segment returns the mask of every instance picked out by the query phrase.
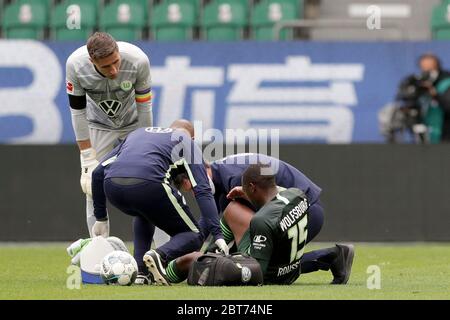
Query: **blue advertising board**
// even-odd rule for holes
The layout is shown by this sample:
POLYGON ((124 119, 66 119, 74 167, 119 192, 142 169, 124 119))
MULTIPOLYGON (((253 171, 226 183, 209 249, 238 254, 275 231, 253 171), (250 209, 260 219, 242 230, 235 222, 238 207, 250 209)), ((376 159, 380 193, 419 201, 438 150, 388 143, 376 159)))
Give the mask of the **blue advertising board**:
MULTIPOLYGON (((393 100, 399 81, 406 75, 417 72, 417 57, 422 53, 432 51, 442 58, 444 67, 450 65, 449 42, 260 42, 212 43, 201 42, 169 43, 135 42, 150 57, 153 89, 153 109, 155 125, 167 127, 174 119, 183 118, 200 121, 204 130, 214 128, 221 132, 234 129, 277 129, 281 143, 317 142, 322 143, 376 143, 383 142, 378 125, 378 113, 382 107, 393 100)), ((0 45, 0 144, 45 144, 74 143, 74 138, 65 86, 65 63, 68 56, 84 43, 1 40, 0 45)))

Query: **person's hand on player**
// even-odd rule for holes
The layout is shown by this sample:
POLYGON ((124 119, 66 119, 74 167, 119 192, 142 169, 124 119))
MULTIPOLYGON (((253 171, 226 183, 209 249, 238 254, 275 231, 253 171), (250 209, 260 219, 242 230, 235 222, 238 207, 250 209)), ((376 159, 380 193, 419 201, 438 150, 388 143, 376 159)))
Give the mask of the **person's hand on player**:
POLYGON ((231 190, 230 191, 227 195, 227 199, 232 200, 233 200, 236 198, 243 198, 248 200, 248 199, 246 195, 241 186, 236 186, 238 187, 235 187, 231 190))

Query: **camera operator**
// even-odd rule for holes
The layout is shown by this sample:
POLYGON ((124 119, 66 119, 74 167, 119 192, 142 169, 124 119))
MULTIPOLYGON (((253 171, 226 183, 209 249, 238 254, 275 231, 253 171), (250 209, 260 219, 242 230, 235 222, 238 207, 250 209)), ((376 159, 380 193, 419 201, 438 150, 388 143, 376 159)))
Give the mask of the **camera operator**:
POLYGON ((421 107, 421 111, 423 115, 423 121, 427 128, 427 134, 429 143, 450 142, 450 74, 446 71, 442 70, 441 63, 438 57, 431 53, 426 53, 419 57, 418 62, 421 72, 417 80, 417 84, 419 95, 418 102, 421 107))
POLYGON ((427 140, 426 131, 426 127, 423 123, 423 119, 421 110, 421 106, 419 102, 419 97, 428 91, 418 85, 418 75, 412 74, 405 77, 400 83, 397 90, 395 101, 388 104, 380 110, 378 115, 381 133, 385 136, 387 143, 397 143, 404 142, 406 132, 417 143, 425 143, 427 140))
POLYGON ((381 131, 386 138, 387 142, 393 143, 400 142, 405 131, 411 134, 414 138, 416 143, 438 143, 441 141, 450 142, 450 74, 442 70, 440 61, 437 56, 430 53, 425 53, 418 60, 418 65, 421 72, 417 75, 409 75, 402 80, 398 88, 395 102, 389 104, 382 109, 379 113, 379 119, 381 131))

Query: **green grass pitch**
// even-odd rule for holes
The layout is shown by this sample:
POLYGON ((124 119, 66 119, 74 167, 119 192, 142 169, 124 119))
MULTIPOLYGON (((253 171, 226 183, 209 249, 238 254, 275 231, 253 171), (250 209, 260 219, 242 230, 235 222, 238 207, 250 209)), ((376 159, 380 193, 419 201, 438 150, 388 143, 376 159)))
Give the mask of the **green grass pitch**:
MULTIPOLYGON (((152 299, 176 300, 211 299, 220 300, 231 299, 235 300, 320 299, 450 299, 450 244, 355 244, 355 256, 352 274, 347 286, 330 286, 331 273, 323 271, 302 275, 296 283, 290 286, 234 287, 191 287, 184 283, 167 287, 148 286, 142 287, 137 286, 123 287, 100 285, 81 285, 80 289, 67 289, 66 282, 69 275, 66 272, 70 260, 65 250, 65 244, 48 244, 44 245, 34 244, 23 245, 7 244, 0 245, 0 260, 2 264, 0 275, 0 299, 152 299), (368 289, 367 282, 374 273, 368 273, 368 267, 373 265, 378 266, 380 271, 380 289, 368 289)), ((309 245, 307 251, 316 248, 323 247, 330 244, 309 245)))

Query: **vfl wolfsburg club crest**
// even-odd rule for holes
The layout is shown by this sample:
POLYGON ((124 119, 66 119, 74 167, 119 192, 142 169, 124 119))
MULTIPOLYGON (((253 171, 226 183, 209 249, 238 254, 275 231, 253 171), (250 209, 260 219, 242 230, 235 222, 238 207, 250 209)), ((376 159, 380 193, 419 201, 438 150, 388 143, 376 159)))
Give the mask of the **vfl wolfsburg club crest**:
POLYGON ((241 270, 241 278, 243 283, 246 283, 250 281, 252 276, 252 272, 251 271, 248 267, 244 266, 241 270))
POLYGON ((127 91, 131 90, 132 86, 132 82, 128 80, 126 80, 121 82, 120 86, 123 91, 127 91))
POLYGON ((115 116, 119 110, 121 108, 122 104, 120 101, 114 100, 102 100, 98 105, 105 113, 106 114, 111 118, 115 117, 115 116))

